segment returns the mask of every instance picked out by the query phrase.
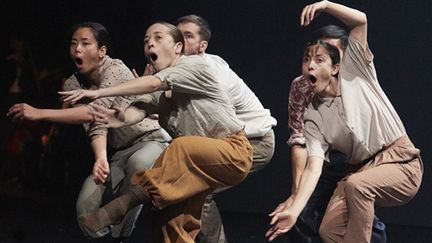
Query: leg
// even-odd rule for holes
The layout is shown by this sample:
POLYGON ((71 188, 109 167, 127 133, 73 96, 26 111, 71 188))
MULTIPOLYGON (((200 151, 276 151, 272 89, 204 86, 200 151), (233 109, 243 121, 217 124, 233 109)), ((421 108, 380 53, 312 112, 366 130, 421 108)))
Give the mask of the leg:
POLYGON ((222 221, 220 213, 215 201, 213 199, 214 194, 211 194, 206 197, 202 210, 202 214, 201 216, 202 224, 201 229, 196 239, 196 242, 201 243, 226 243, 227 241, 225 235, 222 221))
MULTIPOLYGON (((175 139, 159 157, 153 169, 148 170, 135 174, 132 180, 132 192, 125 194, 109 203, 96 213, 82 218, 87 222, 87 226, 93 230, 104 225, 115 223, 118 218, 124 217, 124 209, 128 210, 132 207, 147 199, 151 200, 154 206, 159 209, 182 202, 187 199, 192 199, 196 195, 210 192, 216 188, 230 186, 237 184, 243 180, 250 168, 252 157, 252 149, 247 139, 240 133, 231 136, 225 139, 213 139, 204 137, 188 136, 175 139)), ((187 207, 195 207, 200 203, 190 202, 187 207)), ((187 222, 183 224, 189 228, 193 228, 187 222)), ((194 208, 188 208, 187 211, 193 211, 197 209, 194 208)), ((200 211, 202 206, 202 201, 198 210, 200 211)))
POLYGON ((85 227, 82 224, 79 219, 79 216, 88 213, 94 212, 99 208, 102 203, 102 197, 105 190, 105 185, 98 185, 93 181, 93 176, 90 176, 85 179, 77 200, 76 206, 76 210, 78 217, 78 224, 84 234, 85 235, 90 238, 96 238, 101 237, 109 233, 111 228, 105 227, 96 232, 90 231, 85 227))
MULTIPOLYGON (((202 211, 202 218, 201 216, 202 223, 201 230, 196 239, 197 242, 202 243, 224 243, 228 242, 225 235, 222 219, 218 208, 215 201, 213 200, 213 196, 222 191, 218 191, 208 196, 204 203, 202 211)), ((275 146, 275 142, 274 133, 272 129, 262 137, 258 138, 250 138, 248 139, 253 149, 253 160, 252 167, 249 173, 247 178, 251 176, 266 166, 270 161, 273 155, 275 146)))
POLYGON ((374 216, 374 204, 381 206, 392 206, 401 205, 409 201, 416 193, 420 184, 421 178, 421 167, 418 158, 405 163, 394 163, 382 164, 354 174, 350 176, 344 181, 340 182, 330 203, 329 204, 320 229, 320 235, 324 242, 370 242, 372 231, 372 224, 374 216))
MULTIPOLYGON (((128 191, 130 187, 130 182, 132 175, 137 172, 152 168, 155 162, 158 157, 168 145, 167 143, 164 143, 146 139, 146 140, 138 142, 128 149, 133 153, 125 160, 125 165, 119 167, 124 171, 126 175, 118 185, 119 190, 116 190, 115 197, 116 197, 128 191)), ((119 225, 114 225, 112 228, 112 236, 116 238, 123 237, 121 238, 126 238, 130 237, 135 226, 135 223, 141 211, 142 205, 138 205, 127 213, 125 217, 119 225)))

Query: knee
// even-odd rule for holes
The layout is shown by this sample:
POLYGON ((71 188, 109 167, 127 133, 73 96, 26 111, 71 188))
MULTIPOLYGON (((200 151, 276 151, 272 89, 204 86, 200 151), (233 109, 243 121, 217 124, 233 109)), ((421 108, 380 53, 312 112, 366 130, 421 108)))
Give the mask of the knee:
POLYGON ((362 200, 371 199, 373 198, 370 192, 370 188, 363 180, 365 179, 361 179, 354 177, 350 177, 346 180, 345 185, 345 192, 347 200, 356 200, 360 199, 362 200))
POLYGON ((155 160, 151 159, 150 158, 141 156, 134 155, 130 157, 127 162, 128 174, 131 175, 137 172, 152 168, 155 162, 155 160))

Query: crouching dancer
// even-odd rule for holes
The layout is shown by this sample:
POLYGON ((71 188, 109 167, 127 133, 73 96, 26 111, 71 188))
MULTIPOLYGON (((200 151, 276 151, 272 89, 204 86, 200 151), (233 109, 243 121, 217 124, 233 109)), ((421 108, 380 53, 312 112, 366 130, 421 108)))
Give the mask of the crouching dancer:
POLYGON ((252 148, 243 131, 244 124, 237 117, 234 109, 216 77, 213 69, 209 67, 200 56, 183 56, 184 39, 181 32, 173 25, 163 22, 159 22, 150 26, 146 32, 144 42, 144 51, 157 73, 151 76, 144 76, 117 86, 98 90, 80 90, 61 93, 67 101, 75 102, 83 97, 96 98, 100 97, 149 93, 160 90, 167 91, 157 98, 160 125, 167 130, 174 139, 157 160, 153 168, 133 175, 131 190, 117 198, 95 212, 81 216, 81 220, 85 226, 94 232, 107 225, 117 224, 132 207, 144 202, 151 203, 155 208, 167 210, 169 217, 158 226, 160 234, 155 235, 155 242, 193 242, 200 228, 201 208, 207 195, 217 188, 236 185, 245 178, 252 164, 252 148), (178 220, 179 216, 185 220, 178 220))

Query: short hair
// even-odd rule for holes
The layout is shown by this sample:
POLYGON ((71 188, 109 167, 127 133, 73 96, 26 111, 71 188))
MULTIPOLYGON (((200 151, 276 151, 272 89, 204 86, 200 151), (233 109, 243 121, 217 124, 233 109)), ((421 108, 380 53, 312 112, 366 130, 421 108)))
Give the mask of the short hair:
POLYGON ((99 48, 105 45, 108 51, 110 47, 111 47, 109 34, 106 28, 101 24, 97 22, 82 22, 72 27, 72 34, 79 29, 84 28, 89 28, 94 36, 97 42, 99 48))
POLYGON ((337 47, 324 41, 320 39, 316 40, 317 41, 307 43, 305 50, 305 54, 311 46, 318 45, 322 46, 328 53, 331 59, 333 65, 340 63, 340 53, 337 47))
POLYGON ((152 25, 156 24, 160 24, 165 26, 165 27, 169 28, 169 34, 173 39, 175 43, 181 42, 182 44, 182 48, 181 52, 183 53, 185 45, 184 37, 183 36, 181 32, 176 26, 171 24, 167 22, 161 21, 157 21, 152 24, 152 25))
POLYGON ((197 15, 193 14, 191 15, 187 15, 180 18, 176 21, 176 23, 177 25, 181 23, 193 23, 199 26, 200 30, 199 29, 199 34, 203 40, 209 42, 211 38, 211 31, 209 23, 203 18, 197 15))
POLYGON ((317 40, 329 38, 334 39, 339 39, 341 46, 342 50, 345 50, 348 45, 348 32, 344 29, 338 26, 334 25, 328 25, 318 29, 313 32, 312 33, 309 39, 309 43, 312 43, 317 41, 317 40))

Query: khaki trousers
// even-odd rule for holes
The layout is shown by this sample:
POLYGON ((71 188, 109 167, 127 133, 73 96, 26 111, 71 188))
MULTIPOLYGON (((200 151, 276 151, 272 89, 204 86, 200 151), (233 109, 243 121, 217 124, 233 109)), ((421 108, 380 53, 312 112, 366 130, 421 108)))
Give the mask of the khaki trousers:
POLYGON ((153 168, 136 174, 132 179, 132 184, 142 189, 143 196, 150 199, 155 207, 160 210, 155 212, 154 229, 154 242, 188 242, 192 243, 200 228, 201 210, 206 196, 217 188, 231 186, 238 184, 247 176, 252 164, 252 148, 243 131, 223 139, 217 139, 195 136, 185 136, 174 139, 157 160, 153 168))
POLYGON ((328 205, 322 222, 319 230, 320 236, 324 242, 336 242, 357 243, 370 242, 371 236, 371 230, 374 214, 374 206, 385 207, 395 206, 404 204, 411 200, 417 192, 421 183, 423 169, 423 165, 418 151, 406 135, 398 139, 389 146, 378 153, 369 161, 356 172, 349 175, 340 181, 328 205))

